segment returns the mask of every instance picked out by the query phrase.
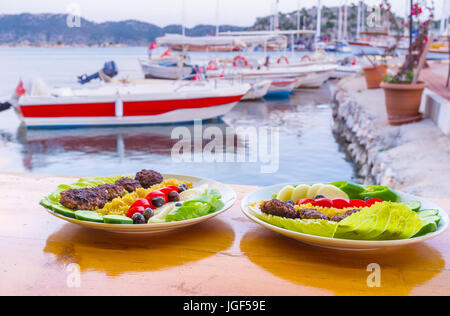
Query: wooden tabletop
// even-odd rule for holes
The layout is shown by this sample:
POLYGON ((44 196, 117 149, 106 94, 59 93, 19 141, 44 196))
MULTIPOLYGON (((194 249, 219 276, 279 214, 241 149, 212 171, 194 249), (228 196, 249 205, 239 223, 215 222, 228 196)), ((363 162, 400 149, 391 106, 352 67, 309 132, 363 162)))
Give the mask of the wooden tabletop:
MULTIPOLYGON (((98 294, 125 295, 369 295, 450 295, 450 231, 426 243, 396 249, 365 252, 338 251, 309 246, 282 236, 250 221, 241 212, 237 202, 232 209, 209 221, 170 233, 147 237, 122 235, 91 230, 67 223, 48 214, 38 203, 41 197, 50 192, 59 184, 73 182, 74 178, 64 177, 29 175, 0 174, 0 250, 0 295, 89 295, 98 294), (381 287, 369 287, 367 281, 371 273, 366 270, 370 263, 377 263, 381 269, 381 287)), ((245 186, 233 186, 239 198, 256 188, 245 186)), ((449 212, 450 200, 441 200, 436 202, 449 212)))

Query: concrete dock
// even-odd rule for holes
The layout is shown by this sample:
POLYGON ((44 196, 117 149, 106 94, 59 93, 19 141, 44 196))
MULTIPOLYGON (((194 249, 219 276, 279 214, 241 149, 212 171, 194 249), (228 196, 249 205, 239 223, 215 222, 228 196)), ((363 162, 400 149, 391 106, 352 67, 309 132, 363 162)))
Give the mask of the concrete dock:
POLYGON ((430 118, 426 118, 420 122, 396 127, 388 125, 385 104, 384 93, 383 89, 368 90, 363 76, 346 78, 340 82, 336 88, 334 100, 334 132, 343 143, 347 152, 356 163, 359 175, 368 183, 387 185, 399 190, 418 195, 433 197, 448 197, 450 192, 450 136, 445 134, 439 126, 430 118))

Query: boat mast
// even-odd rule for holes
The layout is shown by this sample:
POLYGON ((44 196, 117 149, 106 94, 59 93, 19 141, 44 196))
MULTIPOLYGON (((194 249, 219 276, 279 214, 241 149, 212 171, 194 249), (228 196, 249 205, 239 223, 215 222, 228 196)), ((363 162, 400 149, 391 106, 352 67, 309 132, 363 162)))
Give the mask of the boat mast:
POLYGON ((280 30, 279 19, 279 12, 278 10, 279 0, 276 0, 275 5, 274 23, 274 31, 276 32, 280 30))
POLYGON ((342 41, 342 3, 343 2, 339 1, 338 19, 338 41, 342 41))
POLYGON ((322 5, 321 0, 318 0, 317 14, 317 18, 316 35, 316 41, 319 41, 321 33, 321 7, 322 5))
POLYGON ((358 39, 360 38, 361 26, 361 1, 358 1, 358 5, 357 20, 357 25, 356 38, 358 39))
POLYGON ((216 3, 216 36, 219 36, 220 26, 219 22, 220 12, 219 14, 220 10, 220 0, 217 0, 216 3))
POLYGON ((185 36, 185 0, 182 0, 182 35, 185 36))
MULTIPOLYGON (((364 32, 365 30, 365 26, 366 20, 365 22, 366 17, 365 16, 366 8, 364 0, 362 0, 361 3, 361 31, 364 32)), ((359 38, 358 39, 359 41, 359 38)))
POLYGON ((348 40, 348 0, 345 0, 344 13, 344 40, 348 40))
POLYGON ((447 31, 449 23, 448 21, 450 13, 450 2, 447 0, 443 0, 442 9, 442 15, 440 25, 440 36, 444 36, 444 33, 447 31))

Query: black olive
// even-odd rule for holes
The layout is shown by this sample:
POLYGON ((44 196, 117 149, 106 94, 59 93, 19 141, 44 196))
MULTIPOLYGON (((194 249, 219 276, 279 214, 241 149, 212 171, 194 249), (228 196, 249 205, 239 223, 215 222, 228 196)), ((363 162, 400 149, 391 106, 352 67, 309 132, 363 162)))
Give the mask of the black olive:
POLYGON ((186 184, 182 184, 178 186, 179 193, 180 192, 182 192, 188 190, 188 186, 186 184))
POLYGON ((182 205, 182 203, 176 203, 175 206, 177 207, 181 207, 182 205))
POLYGON ((153 205, 154 206, 158 208, 159 207, 163 206, 165 202, 165 201, 164 197, 160 196, 156 196, 158 197, 154 197, 151 201, 153 205))
POLYGON ((180 197, 177 191, 172 191, 168 194, 168 198, 169 202, 178 202, 180 199, 180 197))
POLYGON ((149 219, 154 216, 154 212, 153 209, 149 208, 148 208, 144 210, 143 215, 146 221, 148 222, 149 219))
POLYGON ((286 201, 285 203, 293 205, 295 205, 295 202, 291 200, 286 201))
POLYGON ((364 197, 363 201, 367 201, 371 199, 371 197, 364 197))
POLYGON ((316 200, 317 199, 327 198, 325 196, 321 195, 317 195, 313 198, 316 200))
POLYGON ((133 223, 136 224, 145 224, 148 222, 144 219, 146 218, 140 213, 135 213, 132 217, 133 223))

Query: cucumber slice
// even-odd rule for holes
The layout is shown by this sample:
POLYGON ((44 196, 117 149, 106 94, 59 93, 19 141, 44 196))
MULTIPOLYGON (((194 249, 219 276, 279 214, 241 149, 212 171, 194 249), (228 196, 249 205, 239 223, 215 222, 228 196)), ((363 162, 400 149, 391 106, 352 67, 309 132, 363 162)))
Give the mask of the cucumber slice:
POLYGON ((81 210, 83 211, 76 211, 75 214, 76 219, 85 221, 94 222, 103 223, 103 217, 98 214, 97 212, 91 211, 85 211, 81 210))
POLYGON ((441 217, 439 216, 425 216, 427 217, 422 217, 420 218, 428 222, 433 222, 437 224, 435 225, 439 225, 440 221, 441 221, 441 217))
POLYGON ((413 238, 416 237, 420 237, 425 235, 436 231, 437 229, 437 225, 435 222, 431 221, 424 225, 422 228, 413 238))
POLYGON ((57 213, 66 217, 73 218, 75 219, 76 218, 75 213, 75 211, 69 209, 62 206, 53 205, 52 204, 51 209, 57 213))
POLYGON ((104 216, 103 217, 104 223, 113 224, 133 224, 133 220, 132 219, 125 216, 115 215, 106 215, 104 216))
POLYGON ((428 210, 423 210, 419 212, 418 213, 419 217, 423 218, 425 217, 434 216, 438 216, 439 214, 439 210, 431 209, 426 209, 428 210))
POLYGON ((406 201, 404 202, 400 202, 400 204, 402 204, 410 208, 412 211, 417 212, 420 210, 421 206, 421 202, 417 201, 406 201))

